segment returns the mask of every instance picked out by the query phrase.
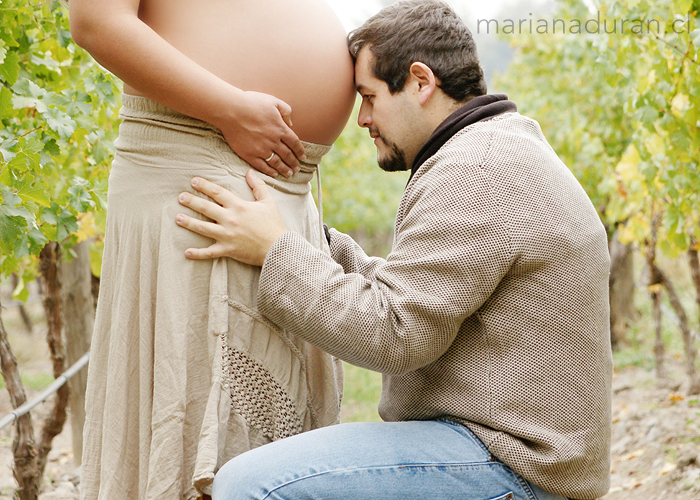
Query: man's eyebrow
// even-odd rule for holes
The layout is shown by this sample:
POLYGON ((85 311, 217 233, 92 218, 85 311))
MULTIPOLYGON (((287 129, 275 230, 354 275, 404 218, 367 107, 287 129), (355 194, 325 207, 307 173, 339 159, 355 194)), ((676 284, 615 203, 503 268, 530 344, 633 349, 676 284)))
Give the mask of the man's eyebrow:
POLYGON ((363 85, 361 84, 357 84, 356 87, 357 92, 360 94, 366 93, 368 89, 363 85))

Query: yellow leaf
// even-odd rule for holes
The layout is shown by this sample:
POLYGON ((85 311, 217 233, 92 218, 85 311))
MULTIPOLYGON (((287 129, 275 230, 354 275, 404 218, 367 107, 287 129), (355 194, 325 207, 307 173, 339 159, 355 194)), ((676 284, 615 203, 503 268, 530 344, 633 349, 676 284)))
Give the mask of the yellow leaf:
POLYGON ((684 396, 678 393, 677 393, 674 392, 669 395, 669 400, 673 401, 674 402, 680 402, 684 400, 684 396))
POLYGON ((664 142, 662 137, 657 134, 653 134, 644 141, 647 150, 652 156, 663 155, 666 149, 664 142))
POLYGON ((94 214, 90 213, 82 213, 78 215, 78 230, 76 233, 79 242, 85 241, 89 239, 94 238, 97 232, 97 227, 96 229, 94 214))
POLYGON ((615 171, 619 174, 622 181, 627 182, 640 177, 637 167, 641 160, 640 154, 634 145, 630 144, 624 153, 615 169, 615 171))
POLYGON ((626 224, 620 232, 618 236, 619 243, 627 244, 635 241, 635 232, 634 228, 632 224, 626 224))
POLYGON ((651 70, 647 75, 641 75, 638 80, 638 87, 641 93, 646 92, 650 87, 654 87, 655 82, 656 78, 655 70, 651 70))
POLYGON ((653 284, 655 285, 650 285, 647 287, 649 292, 653 294, 657 294, 661 293, 662 285, 660 284, 653 284))
POLYGON ((677 94, 671 102, 672 113, 677 117, 680 118, 682 117, 683 113, 688 106, 689 102, 689 97, 685 94, 677 94))

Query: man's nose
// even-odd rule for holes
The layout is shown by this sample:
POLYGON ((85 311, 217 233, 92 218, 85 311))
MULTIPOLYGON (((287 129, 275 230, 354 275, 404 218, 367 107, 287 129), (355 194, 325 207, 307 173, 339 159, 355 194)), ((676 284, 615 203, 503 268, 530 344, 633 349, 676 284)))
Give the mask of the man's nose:
POLYGON ((367 112, 364 105, 361 105, 358 115, 358 126, 365 128, 369 128, 372 123, 371 114, 367 112))

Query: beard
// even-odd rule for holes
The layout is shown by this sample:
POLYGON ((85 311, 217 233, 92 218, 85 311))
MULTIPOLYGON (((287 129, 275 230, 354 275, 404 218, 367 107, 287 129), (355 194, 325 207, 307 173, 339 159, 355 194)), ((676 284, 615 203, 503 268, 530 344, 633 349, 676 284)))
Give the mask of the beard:
POLYGON ((383 158, 378 158, 378 164, 381 169, 387 172, 396 172, 409 170, 404 153, 395 143, 389 142, 380 137, 383 142, 390 148, 390 152, 383 158))

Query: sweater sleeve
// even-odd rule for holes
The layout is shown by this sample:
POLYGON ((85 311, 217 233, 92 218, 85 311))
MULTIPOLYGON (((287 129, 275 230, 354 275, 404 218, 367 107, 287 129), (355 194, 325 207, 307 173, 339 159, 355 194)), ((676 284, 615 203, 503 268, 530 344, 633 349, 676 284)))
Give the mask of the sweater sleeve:
POLYGON ((377 257, 371 257, 367 256, 363 249, 348 235, 341 233, 334 229, 330 229, 330 249, 332 258, 343 267, 344 273, 358 273, 368 279, 373 279, 376 269, 386 262, 384 259, 377 257))
MULTIPOLYGON (((352 272, 363 267, 357 263, 345 267, 311 246, 300 235, 289 232, 280 237, 270 249, 261 272, 258 303, 261 312, 277 324, 324 350, 350 363, 387 374, 402 374, 425 366, 437 359, 449 348, 465 318, 473 314, 492 293, 510 266, 511 256, 508 230, 486 178, 480 168, 446 164, 436 166, 413 182, 403 197, 397 217, 397 230, 394 248, 388 259, 375 262, 371 272, 363 274, 352 272)), ((334 257, 340 256, 340 248, 349 249, 349 242, 341 240, 333 252, 334 257)), ((364 255, 358 262, 367 262, 364 255)))

